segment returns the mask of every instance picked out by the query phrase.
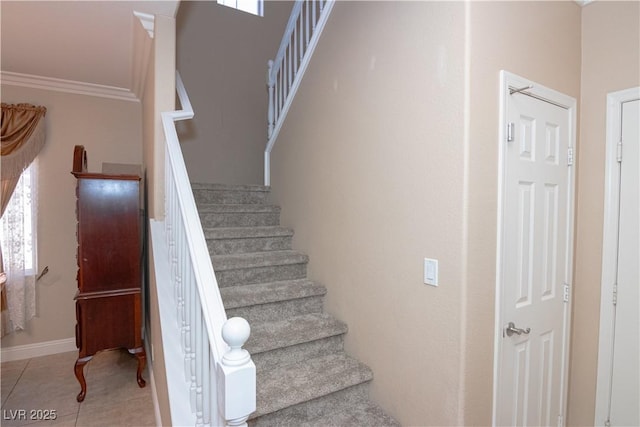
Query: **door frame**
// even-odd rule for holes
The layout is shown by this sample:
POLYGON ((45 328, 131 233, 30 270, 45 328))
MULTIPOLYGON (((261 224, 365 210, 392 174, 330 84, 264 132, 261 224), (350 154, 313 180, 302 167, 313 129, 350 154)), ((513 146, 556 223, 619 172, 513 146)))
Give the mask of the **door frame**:
POLYGON ((640 87, 635 87, 607 94, 605 176, 603 236, 599 340, 594 425, 603 425, 607 418, 609 410, 609 394, 611 387, 611 382, 613 355, 613 340, 614 312, 612 300, 617 267, 618 226, 619 222, 620 165, 618 161, 618 143, 621 137, 622 127, 622 107, 624 103, 640 99, 640 87))
POLYGON ((507 71, 501 69, 500 74, 498 149, 498 193, 497 226, 496 275, 495 310, 493 384, 492 425, 496 426, 499 411, 498 390, 500 381, 501 351, 502 336, 504 320, 502 310, 502 301, 503 283, 502 272, 504 252, 504 234, 502 229, 505 203, 505 152, 508 126, 507 107, 511 87, 522 89, 525 94, 556 105, 569 111, 570 123, 568 129, 569 141, 567 145, 573 149, 573 165, 570 169, 569 180, 569 210, 567 214, 567 238, 570 243, 568 250, 565 276, 568 282, 570 293, 569 301, 565 305, 563 316, 563 326, 565 338, 562 349, 563 355, 563 361, 561 373, 562 419, 557 423, 564 426, 566 419, 570 333, 570 322, 571 318, 574 247, 575 189, 575 166, 577 158, 576 147, 576 117, 577 103, 574 98, 507 71))

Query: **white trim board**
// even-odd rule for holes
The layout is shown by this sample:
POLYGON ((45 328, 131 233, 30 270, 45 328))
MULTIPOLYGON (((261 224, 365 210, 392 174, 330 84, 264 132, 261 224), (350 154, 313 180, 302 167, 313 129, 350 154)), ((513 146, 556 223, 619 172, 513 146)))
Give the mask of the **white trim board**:
POLYGON ((4 362, 20 360, 36 357, 46 356, 71 351, 77 351, 76 342, 75 338, 68 338, 66 339, 56 340, 33 344, 24 345, 2 348, 0 355, 0 360, 4 362))
POLYGON ((604 215, 602 259, 601 295, 598 360, 594 425, 603 425, 608 416, 609 393, 611 385, 611 368, 613 356, 613 337, 612 333, 614 318, 614 311, 611 298, 613 294, 613 288, 616 276, 618 235, 619 207, 619 193, 620 187, 619 174, 620 164, 617 160, 617 146, 622 130, 622 103, 640 99, 640 87, 628 89, 607 94, 605 174, 604 215))
POLYGON ((3 85, 16 86, 47 90, 83 95, 100 97, 135 102, 140 102, 135 94, 128 89, 124 88, 81 82, 54 78, 6 71, 0 71, 0 80, 3 85))
MULTIPOLYGON (((149 381, 151 389, 154 408, 154 414, 156 422, 156 426, 161 426, 162 419, 160 410, 156 383, 154 373, 154 364, 150 356, 147 356, 147 370, 149 377, 149 381)), ((151 355, 152 353, 150 347, 148 336, 147 337, 145 333, 145 350, 147 355, 151 355)))

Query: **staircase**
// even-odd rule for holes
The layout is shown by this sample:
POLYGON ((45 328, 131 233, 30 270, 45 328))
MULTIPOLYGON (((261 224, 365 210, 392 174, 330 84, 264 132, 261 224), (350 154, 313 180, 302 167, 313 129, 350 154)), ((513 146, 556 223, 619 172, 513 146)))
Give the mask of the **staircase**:
POLYGON ((251 335, 245 347, 251 354, 257 369, 257 410, 249 419, 250 426, 400 426, 395 420, 386 414, 368 398, 368 384, 373 378, 371 370, 365 365, 347 355, 342 348, 347 325, 323 312, 324 287, 305 278, 308 256, 291 250, 293 231, 279 226, 280 207, 267 204, 268 186, 234 186, 214 184, 192 184, 193 189, 208 247, 228 317, 242 316, 251 324, 251 335))

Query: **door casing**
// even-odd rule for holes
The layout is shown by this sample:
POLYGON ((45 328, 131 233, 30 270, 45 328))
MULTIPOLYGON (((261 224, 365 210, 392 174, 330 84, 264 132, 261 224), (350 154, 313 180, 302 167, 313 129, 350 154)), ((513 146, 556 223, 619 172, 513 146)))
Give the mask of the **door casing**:
POLYGON ((497 425, 499 406, 498 396, 499 378, 501 363, 501 346, 504 321, 502 310, 502 291, 504 286, 502 276, 503 267, 502 263, 504 247, 503 242, 504 237, 502 228, 504 211, 505 183, 504 184, 505 166, 504 146, 506 145, 508 120, 507 112, 508 98, 511 94, 508 87, 527 88, 527 92, 538 98, 556 105, 567 110, 570 116, 569 137, 569 147, 573 147, 574 166, 570 170, 570 177, 569 212, 567 212, 568 238, 570 242, 567 259, 567 276, 570 294, 569 301, 565 304, 564 317, 565 338, 563 344, 563 360, 561 385, 562 407, 562 417, 559 421, 559 425, 564 425, 566 415, 569 357, 570 325, 573 282, 573 270, 575 198, 575 163, 577 159, 576 144, 576 100, 569 96, 507 71, 500 70, 500 95, 498 143, 499 151, 498 174, 497 245, 494 342, 493 404, 492 409, 492 426, 497 425))
POLYGON ((622 130, 622 107, 624 103, 640 99, 640 86, 620 91, 609 93, 607 97, 605 176, 604 212, 602 266, 598 364, 597 374, 596 399, 594 425, 603 425, 608 417, 608 401, 611 384, 611 367, 613 356, 613 333, 614 311, 612 300, 614 283, 616 279, 620 191, 620 164, 617 160, 617 147, 622 130))

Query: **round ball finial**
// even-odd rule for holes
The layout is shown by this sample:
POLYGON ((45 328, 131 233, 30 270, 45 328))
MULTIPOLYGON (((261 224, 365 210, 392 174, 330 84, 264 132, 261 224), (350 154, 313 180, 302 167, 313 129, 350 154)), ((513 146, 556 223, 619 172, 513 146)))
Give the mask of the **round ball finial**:
POLYGON ((225 342, 233 349, 242 347, 249 338, 251 329, 249 323, 244 318, 238 317, 234 317, 227 320, 223 326, 222 331, 222 336, 225 342))
POLYGON ((251 361, 250 355, 247 350, 242 349, 242 347, 248 339, 250 335, 250 328, 249 324, 245 319, 238 317, 233 317, 226 321, 222 328, 222 338, 231 349, 225 353, 222 358, 222 364, 228 366, 241 366, 251 361))

